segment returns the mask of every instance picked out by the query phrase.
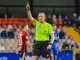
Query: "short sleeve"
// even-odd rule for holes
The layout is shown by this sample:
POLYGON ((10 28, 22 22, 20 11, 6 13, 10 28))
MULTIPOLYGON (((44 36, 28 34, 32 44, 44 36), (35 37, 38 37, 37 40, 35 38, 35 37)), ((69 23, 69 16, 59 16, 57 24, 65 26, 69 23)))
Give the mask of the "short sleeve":
POLYGON ((49 25, 49 33, 50 35, 53 34, 53 30, 51 25, 49 25))
POLYGON ((39 21, 35 19, 35 20, 32 21, 32 23, 35 27, 37 25, 35 24, 39 21))

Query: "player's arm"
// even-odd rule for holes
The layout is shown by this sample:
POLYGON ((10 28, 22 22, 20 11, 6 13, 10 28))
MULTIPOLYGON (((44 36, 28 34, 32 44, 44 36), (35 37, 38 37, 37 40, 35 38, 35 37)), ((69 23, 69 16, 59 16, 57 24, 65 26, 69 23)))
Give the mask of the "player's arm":
POLYGON ((29 41, 26 41, 27 46, 31 49, 31 45, 29 41))
POLYGON ((29 39, 29 33, 27 31, 26 39, 26 43, 28 48, 31 49, 31 45, 29 39))
POLYGON ((16 53, 17 55, 19 51, 18 50, 18 40, 16 40, 16 53))
POLYGON ((16 43, 16 54, 20 53, 19 52, 18 47, 19 49, 19 44, 20 36, 20 32, 17 36, 16 43))
POLYGON ((58 50, 61 51, 62 51, 63 42, 62 44, 60 37, 59 39, 58 46, 58 50))
POLYGON ((30 10, 30 6, 28 2, 27 3, 26 7, 28 18, 30 21, 36 20, 32 17, 32 15, 30 10))

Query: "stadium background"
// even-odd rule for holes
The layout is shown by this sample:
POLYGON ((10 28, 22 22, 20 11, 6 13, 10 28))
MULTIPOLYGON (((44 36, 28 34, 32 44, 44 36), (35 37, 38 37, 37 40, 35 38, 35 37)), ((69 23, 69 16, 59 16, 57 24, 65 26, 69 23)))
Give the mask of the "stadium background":
POLYGON ((16 60, 18 60, 18 58, 19 56, 15 54, 15 44, 16 36, 19 31, 20 25, 25 22, 29 24, 30 30, 31 31, 30 34, 30 39, 31 43, 33 41, 34 33, 34 29, 31 24, 31 22, 27 19, 26 10, 25 5, 26 7, 26 2, 28 1, 30 2, 31 10, 32 13, 35 18, 36 18, 37 13, 41 11, 45 11, 47 14, 48 15, 47 22, 51 23, 51 21, 55 22, 55 24, 57 20, 59 26, 59 30, 62 32, 60 33, 64 32, 62 35, 60 34, 63 46, 63 48, 61 52, 59 52, 58 59, 61 60, 80 60, 80 0, 0 0, 0 60, 12 60, 12 58, 16 60), (67 44, 66 42, 65 44, 65 40, 69 43, 67 44), (64 38, 63 39, 64 35, 65 34, 66 37, 64 38), (72 40, 72 42, 74 43, 70 44, 72 40), (52 16, 56 16, 56 18, 54 17, 52 16), (74 46, 72 47, 69 46, 74 46))

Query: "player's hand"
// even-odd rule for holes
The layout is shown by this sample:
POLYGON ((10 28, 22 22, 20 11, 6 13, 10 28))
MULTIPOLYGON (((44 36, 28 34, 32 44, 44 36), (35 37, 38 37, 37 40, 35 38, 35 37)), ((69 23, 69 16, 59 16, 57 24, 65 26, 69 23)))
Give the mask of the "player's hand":
POLYGON ((48 45, 47 48, 48 50, 51 49, 52 45, 48 45))
POLYGON ((28 10, 30 10, 30 6, 28 1, 27 3, 26 8, 28 10))

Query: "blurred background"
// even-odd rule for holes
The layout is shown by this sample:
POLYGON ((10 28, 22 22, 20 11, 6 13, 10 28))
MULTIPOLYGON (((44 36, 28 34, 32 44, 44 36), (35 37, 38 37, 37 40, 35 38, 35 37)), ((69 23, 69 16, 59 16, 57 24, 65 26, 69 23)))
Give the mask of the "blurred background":
POLYGON ((7 60, 11 60, 13 58, 13 60, 18 60, 18 56, 15 53, 15 44, 17 36, 18 32, 19 34, 20 29, 20 25, 25 22, 28 23, 30 28, 29 27, 30 32, 29 37, 31 44, 32 45, 34 39, 33 39, 35 35, 35 30, 30 21, 28 20, 27 15, 26 9, 25 7, 27 2, 29 2, 31 7, 31 10, 33 17, 37 18, 37 14, 41 11, 42 11, 46 12, 47 16, 47 17, 46 21, 51 24, 56 24, 58 27, 57 31, 58 30, 61 42, 61 48, 62 46, 60 53, 59 51, 58 60, 80 60, 80 0, 0 0, 0 60, 4 59, 7 60), (12 56, 14 57, 10 57, 11 56, 12 56))

